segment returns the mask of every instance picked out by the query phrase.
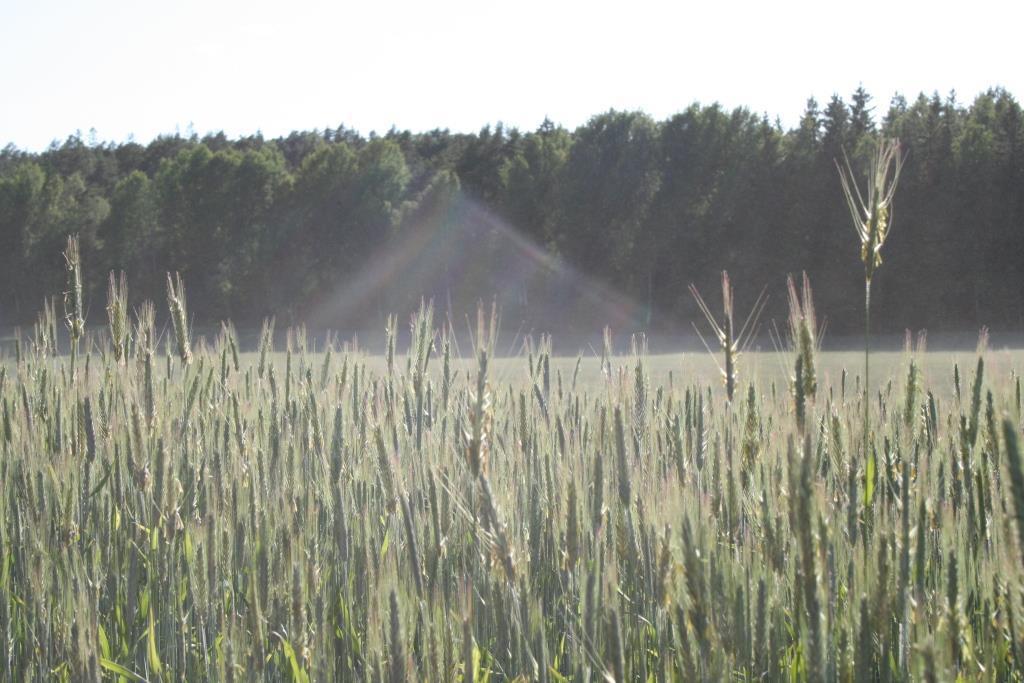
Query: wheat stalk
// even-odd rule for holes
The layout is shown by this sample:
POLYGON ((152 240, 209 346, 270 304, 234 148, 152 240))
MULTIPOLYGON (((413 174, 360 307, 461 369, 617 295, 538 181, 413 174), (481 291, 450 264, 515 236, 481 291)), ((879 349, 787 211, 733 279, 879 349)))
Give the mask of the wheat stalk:
POLYGON ((131 340, 131 334, 128 313, 128 303, 126 276, 122 270, 118 279, 111 270, 108 285, 108 300, 107 309, 109 326, 115 359, 119 364, 127 361, 131 340))
MULTIPOLYGON (((767 302, 763 292, 759 295, 741 328, 737 331, 734 324, 733 290, 727 271, 722 271, 721 281, 722 285, 723 315, 720 323, 693 283, 689 284, 689 290, 713 332, 723 352, 724 365, 718 365, 725 384, 728 401, 732 403, 737 383, 739 357, 755 334, 758 320, 767 302)), ((710 348, 698 328, 693 327, 710 354, 710 348)))
POLYGON ((866 456, 870 434, 870 400, 869 373, 871 281, 876 270, 882 263, 881 250, 890 232, 892 221, 892 203, 905 158, 901 153, 899 139, 883 137, 879 139, 870 162, 865 193, 861 193, 848 158, 844 151, 844 165, 834 160, 840 176, 843 193, 857 234, 861 244, 861 259, 864 266, 865 284, 865 370, 864 393, 864 447, 866 456))
POLYGON ((167 297, 179 355, 183 364, 187 365, 191 363, 192 355, 188 323, 184 285, 180 275, 176 273, 173 280, 170 273, 167 273, 167 297))

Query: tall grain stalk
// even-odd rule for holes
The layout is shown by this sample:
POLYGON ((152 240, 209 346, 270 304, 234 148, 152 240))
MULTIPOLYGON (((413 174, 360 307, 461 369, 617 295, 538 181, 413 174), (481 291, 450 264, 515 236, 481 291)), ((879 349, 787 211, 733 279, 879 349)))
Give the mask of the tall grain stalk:
POLYGON ((84 320, 81 269, 81 262, 78 236, 69 236, 64 254, 67 279, 67 288, 64 293, 65 317, 69 332, 71 347, 71 368, 73 376, 77 355, 79 342, 84 333, 84 320))
MULTIPOLYGON (((695 286, 691 283, 689 290, 712 329, 722 349, 724 357, 724 366, 719 366, 724 381, 729 402, 733 401, 738 375, 738 358, 754 335, 759 317, 767 301, 763 293, 759 295, 741 328, 737 331, 734 325, 733 289, 727 272, 722 270, 722 284, 723 316, 720 324, 695 286)), ((695 325, 695 330, 710 353, 712 351, 695 325)))
POLYGON ((870 429, 869 424, 870 414, 869 395, 870 303, 872 278, 877 268, 882 264, 881 249, 888 235, 891 225, 891 207, 904 159, 901 154, 899 140, 894 138, 880 138, 870 163, 865 195, 861 193, 848 158, 844 155, 844 166, 835 161, 838 170, 845 199, 861 244, 861 259, 864 265, 865 281, 865 361, 864 396, 864 445, 867 450, 870 429))
POLYGON ((124 363, 127 359, 131 338, 127 301, 127 288, 125 272, 121 271, 119 280, 111 270, 108 286, 108 301, 107 310, 111 339, 115 360, 119 363, 124 363))
POLYGON ((820 346, 820 331, 817 324, 811 288, 808 276, 805 271, 802 275, 802 286, 798 288, 792 276, 787 277, 787 283, 789 310, 789 330, 791 347, 801 361, 803 373, 802 382, 802 390, 805 396, 812 399, 816 396, 818 383, 815 358, 820 346))
POLYGON ((180 275, 176 273, 173 280, 169 272, 167 278, 167 290, 168 304, 180 358, 183 365, 189 365, 192 357, 188 326, 187 312, 184 285, 180 275))

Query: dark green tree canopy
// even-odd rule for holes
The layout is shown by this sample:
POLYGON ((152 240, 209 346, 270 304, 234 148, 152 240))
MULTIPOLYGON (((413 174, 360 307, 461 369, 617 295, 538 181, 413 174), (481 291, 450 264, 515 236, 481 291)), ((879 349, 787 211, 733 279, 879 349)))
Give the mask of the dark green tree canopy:
MULTIPOLYGON (((694 104, 662 122, 638 111, 604 111, 573 131, 547 121, 531 132, 494 124, 470 135, 441 129, 419 133, 397 130, 363 136, 342 125, 270 139, 258 134, 233 140, 222 133, 161 136, 148 143, 102 143, 79 133, 36 154, 7 145, 0 152, 0 327, 30 323, 45 296, 60 295, 62 283, 60 252, 68 234, 80 234, 89 315, 102 320, 107 272, 126 270, 132 300, 163 299, 166 271, 182 272, 197 325, 230 317, 242 325, 256 325, 264 316, 336 327, 379 326, 381 311, 415 306, 422 295, 457 309, 497 297, 507 319, 550 329, 605 323, 613 299, 623 326, 676 330, 697 314, 685 290, 690 281, 707 290, 727 268, 737 284, 738 305, 765 287, 781 294, 787 272, 809 271, 820 312, 835 333, 857 330, 861 290, 856 240, 849 226, 833 161, 847 153, 855 167, 863 163, 876 135, 898 136, 908 156, 895 206, 895 226, 877 288, 877 330, 1024 328, 1024 117, 1014 96, 997 88, 961 104, 954 94, 893 98, 884 112, 861 86, 847 98, 836 94, 823 105, 811 98, 792 131, 748 110, 694 104)), ((775 296, 767 314, 778 316, 785 297, 775 296)))

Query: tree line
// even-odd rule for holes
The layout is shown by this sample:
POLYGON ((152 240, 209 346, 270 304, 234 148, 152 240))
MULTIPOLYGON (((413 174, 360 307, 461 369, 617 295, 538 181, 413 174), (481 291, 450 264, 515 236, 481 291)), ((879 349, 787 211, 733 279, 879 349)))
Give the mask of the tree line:
MULTIPOLYGON (((993 89, 964 104, 949 96, 896 97, 878 112, 867 92, 858 88, 848 100, 836 95, 823 106, 811 98, 792 130, 747 109, 695 104, 661 122, 639 111, 607 111, 572 131, 548 121, 532 132, 497 125, 469 135, 442 130, 361 135, 345 127, 293 133, 280 138, 166 135, 149 142, 97 143, 75 135, 36 154, 8 146, 0 154, 0 326, 32 322, 44 298, 65 288, 61 251, 69 233, 80 235, 90 319, 103 320, 108 272, 127 271, 131 300, 164 299, 167 272, 181 272, 196 325, 229 318, 244 326, 273 315, 283 324, 305 321, 336 328, 378 320, 385 312, 408 310, 425 296, 456 312, 497 297, 507 318, 550 329, 611 320, 636 329, 669 329, 697 318, 688 283, 710 291, 724 268, 733 276, 739 310, 762 290, 781 294, 786 273, 809 272, 818 308, 833 332, 856 332, 862 324, 862 275, 857 242, 841 193, 834 161, 847 154, 855 169, 864 164, 877 135, 897 136, 908 154, 895 203, 893 228, 873 297, 873 326, 880 330, 1024 329, 1024 128, 1020 104, 1005 90, 993 89)), ((786 297, 774 295, 768 314, 778 315, 786 297)))

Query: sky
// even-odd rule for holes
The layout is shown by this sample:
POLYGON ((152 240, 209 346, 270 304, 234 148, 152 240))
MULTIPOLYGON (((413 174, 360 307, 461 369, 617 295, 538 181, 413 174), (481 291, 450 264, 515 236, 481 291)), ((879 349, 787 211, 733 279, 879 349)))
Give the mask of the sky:
POLYGON ((860 84, 872 95, 878 112, 884 112, 892 96, 955 92, 962 103, 991 87, 1002 86, 1019 98, 1024 91, 1024 51, 1018 42, 1024 3, 981 0, 964 3, 862 0, 856 2, 711 0, 659 2, 432 0, 376 0, 372 2, 195 0, 0 0, 0 144, 36 151, 77 131, 95 129, 98 140, 147 142, 158 134, 223 131, 231 137, 261 132, 266 136, 343 125, 366 134, 390 129, 475 131, 490 123, 534 130, 546 118, 571 128, 608 109, 640 109, 662 120, 694 103, 745 106, 791 128, 812 95, 823 105, 835 93, 847 98, 860 84))

